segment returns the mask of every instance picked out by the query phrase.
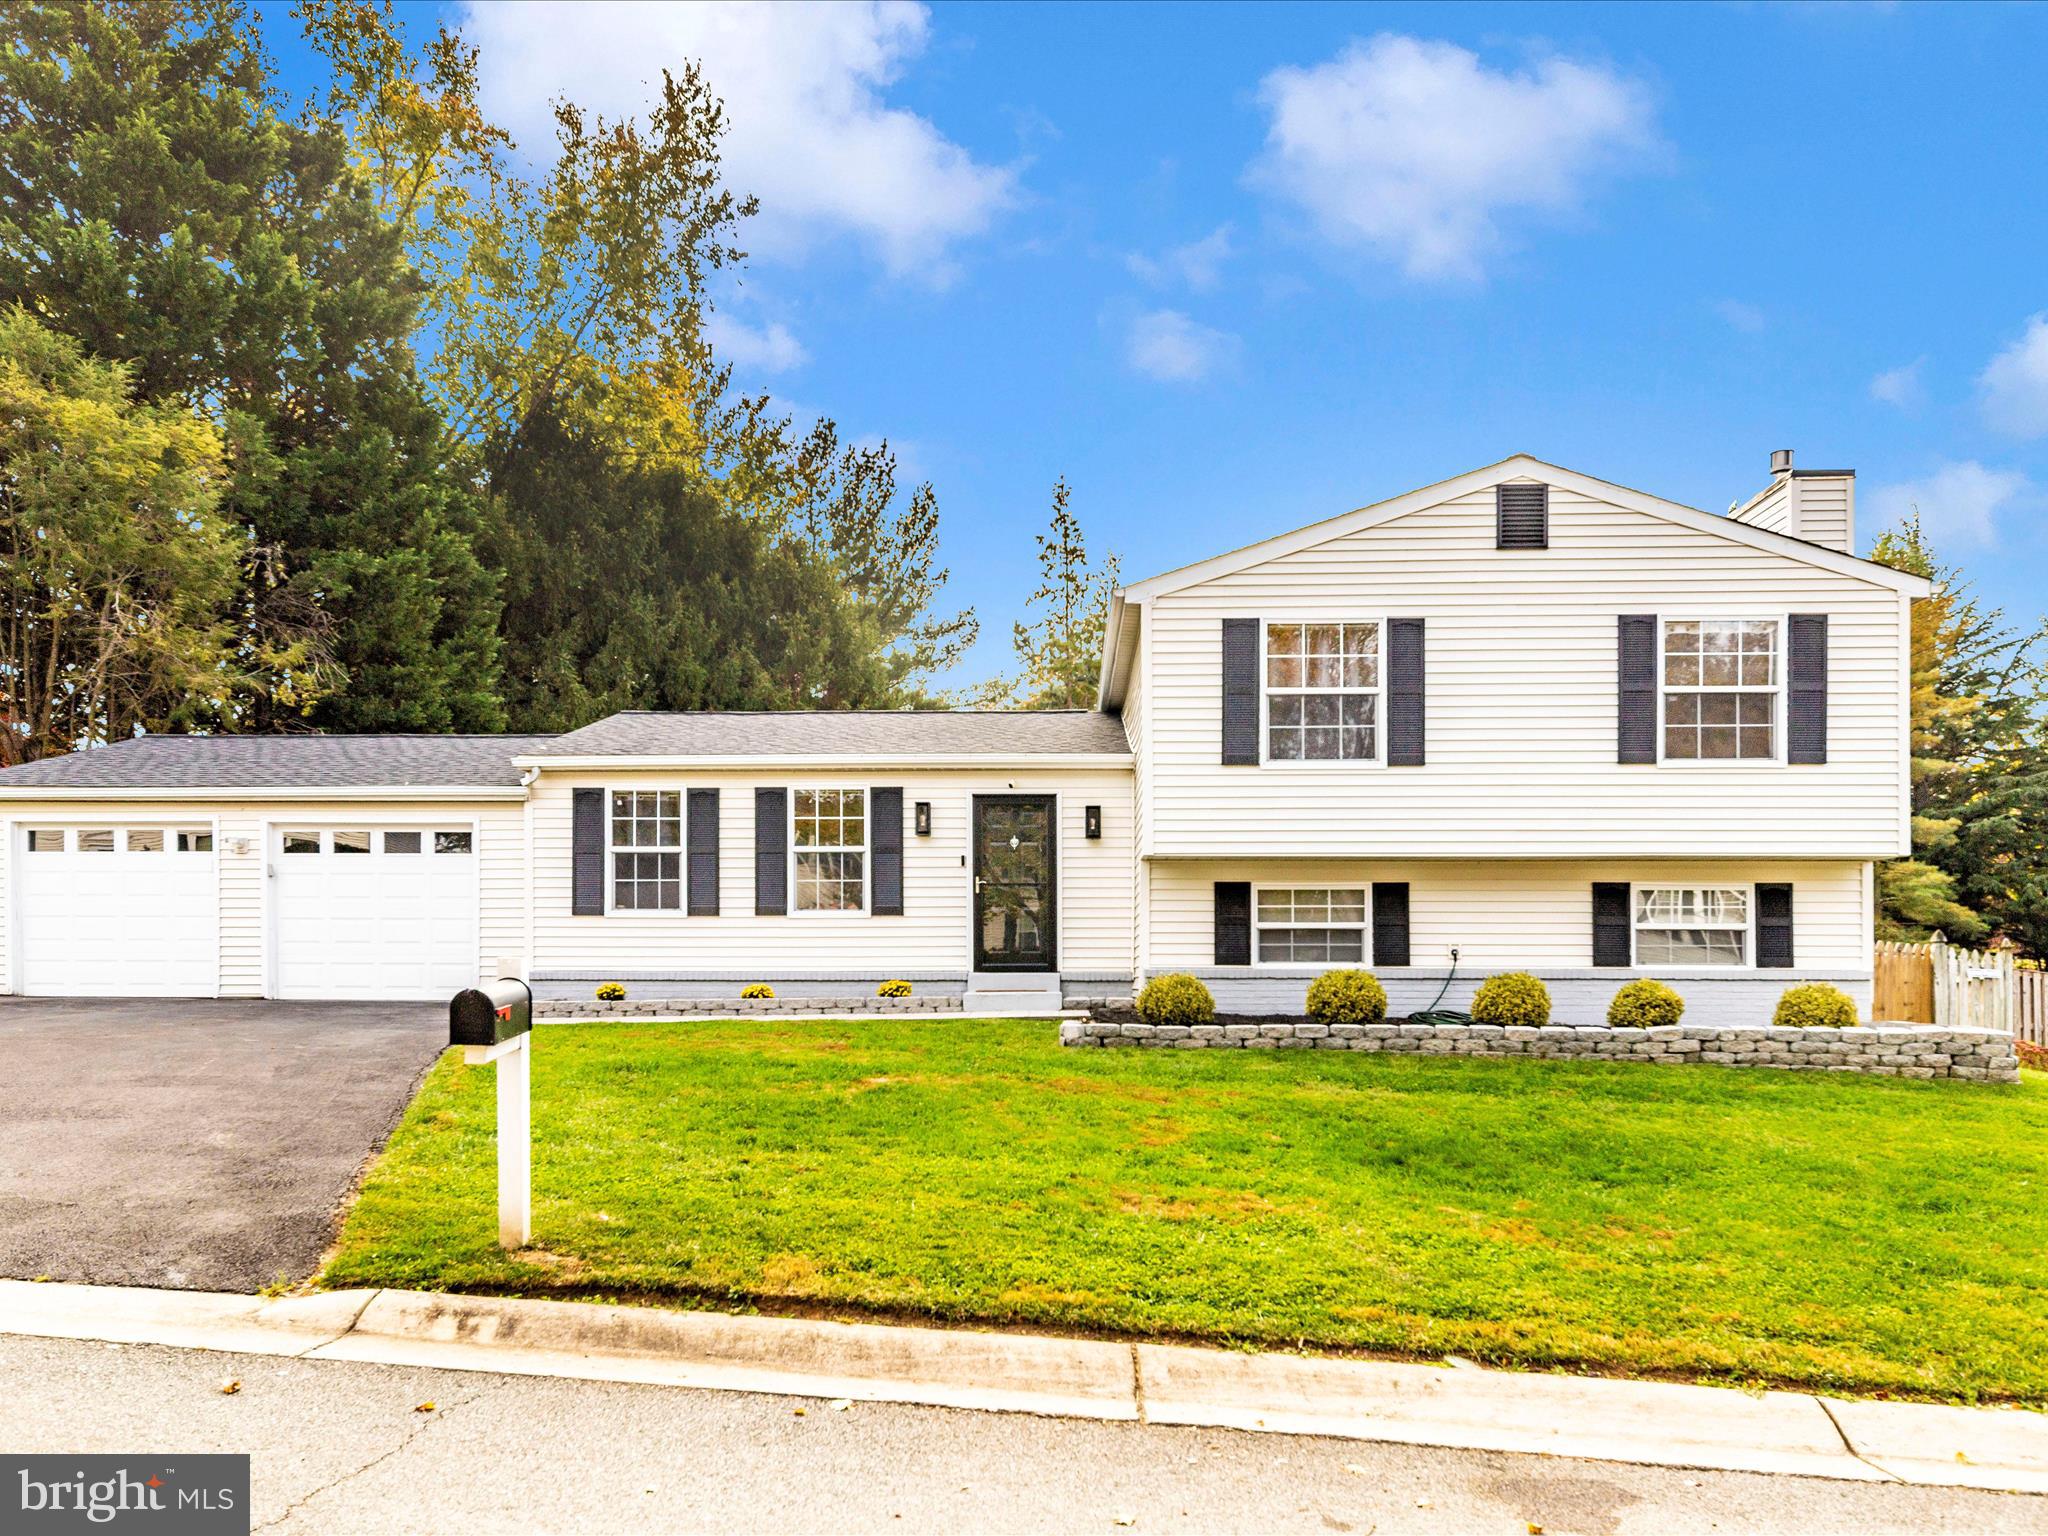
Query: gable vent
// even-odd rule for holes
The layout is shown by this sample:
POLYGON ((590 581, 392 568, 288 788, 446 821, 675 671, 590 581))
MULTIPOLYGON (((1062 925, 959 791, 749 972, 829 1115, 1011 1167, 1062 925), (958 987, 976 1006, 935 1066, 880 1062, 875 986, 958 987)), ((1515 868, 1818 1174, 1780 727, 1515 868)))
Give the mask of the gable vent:
POLYGON ((1548 486, 1543 484, 1516 483, 1497 485, 1496 494, 1497 549, 1546 549, 1548 545, 1548 486))

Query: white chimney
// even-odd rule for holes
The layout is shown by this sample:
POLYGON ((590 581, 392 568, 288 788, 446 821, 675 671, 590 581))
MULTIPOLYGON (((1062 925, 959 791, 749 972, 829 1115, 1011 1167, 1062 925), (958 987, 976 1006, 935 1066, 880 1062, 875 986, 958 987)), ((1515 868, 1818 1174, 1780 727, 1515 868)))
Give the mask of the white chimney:
POLYGON ((1795 470, 1793 450, 1777 449, 1770 454, 1771 481, 1767 487, 1728 514, 1734 521, 1786 535, 1844 553, 1855 554, 1854 515, 1854 470, 1795 470))

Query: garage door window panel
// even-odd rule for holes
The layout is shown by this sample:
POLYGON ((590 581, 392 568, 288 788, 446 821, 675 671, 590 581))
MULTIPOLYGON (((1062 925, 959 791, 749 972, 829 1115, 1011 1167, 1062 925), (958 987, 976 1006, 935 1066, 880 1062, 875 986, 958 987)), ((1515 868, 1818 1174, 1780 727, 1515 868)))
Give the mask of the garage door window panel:
POLYGON ((67 833, 64 829, 37 828, 27 832, 27 851, 31 853, 62 853, 66 851, 67 833))
POLYGON ((159 853, 165 850, 164 830, 157 828, 131 828, 126 831, 124 839, 125 851, 132 853, 159 853))
POLYGON ((288 832, 282 835, 282 852, 287 855, 318 855, 321 851, 321 834, 306 832, 288 832))
POLYGON ((434 833, 434 852, 438 855, 468 856, 473 850, 473 834, 465 830, 445 830, 434 833))
POLYGON ((422 850, 422 833, 415 831, 386 831, 382 836, 384 853, 388 855, 419 855, 422 850))
POLYGON ((83 853, 113 853, 115 849, 115 831, 110 828, 81 828, 77 833, 77 851, 83 853))

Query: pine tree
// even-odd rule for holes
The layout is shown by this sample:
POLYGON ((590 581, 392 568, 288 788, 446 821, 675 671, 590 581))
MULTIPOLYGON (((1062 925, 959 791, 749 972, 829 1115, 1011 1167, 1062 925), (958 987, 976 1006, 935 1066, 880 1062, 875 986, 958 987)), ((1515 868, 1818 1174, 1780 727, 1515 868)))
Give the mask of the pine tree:
POLYGON ((438 417, 420 385, 413 350, 423 286, 341 134, 326 125, 289 123, 278 109, 247 10, 226 0, 18 5, 0 9, 0 303, 17 303, 100 358, 128 365, 138 400, 199 409, 227 438, 229 478, 219 506, 244 529, 238 691, 214 712, 213 726, 258 729, 305 722, 348 729, 489 729, 499 724, 495 584, 473 555, 480 506, 474 487, 442 457, 438 417))
POLYGON ((1070 506, 1071 490, 1062 476, 1054 485, 1052 514, 1047 532, 1036 536, 1040 581, 1028 601, 1028 621, 1013 625, 1013 644, 1022 669, 1016 683, 995 685, 1025 709, 1074 709, 1094 706, 1107 612, 1118 583, 1119 562, 1113 553, 1098 568, 1090 564, 1083 528, 1070 506))
POLYGON ((1975 941, 1993 933, 2005 934, 2035 956, 2048 955, 2048 725, 2043 725, 2048 683, 2042 665, 2048 622, 2023 631, 2010 625, 2001 611, 1979 607, 1960 572, 1940 566, 1916 515, 1879 539, 1873 558, 1934 581, 1934 595, 1914 605, 1911 660, 1912 856, 1878 867, 1879 936, 1921 938, 1938 929, 1952 939, 1975 941))

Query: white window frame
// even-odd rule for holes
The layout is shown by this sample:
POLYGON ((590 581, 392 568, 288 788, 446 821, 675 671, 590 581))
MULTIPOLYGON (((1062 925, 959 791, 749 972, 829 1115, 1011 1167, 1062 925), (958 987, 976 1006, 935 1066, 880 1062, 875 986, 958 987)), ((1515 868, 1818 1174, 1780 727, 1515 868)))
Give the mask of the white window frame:
POLYGON ((1271 614, 1258 618, 1259 742, 1259 764, 1291 770, 1300 769, 1344 771, 1384 767, 1386 759, 1387 712, 1388 620, 1382 615, 1371 613, 1327 614, 1271 614), (1377 633, 1378 683, 1371 689, 1347 689, 1282 688, 1280 693, 1304 697, 1317 693, 1368 694, 1374 698, 1374 754, 1368 758, 1282 759, 1271 756, 1271 699, 1274 692, 1269 684, 1268 642, 1270 626, 1311 624, 1372 625, 1377 633))
POLYGON ((870 916, 873 894, 872 795, 867 785, 812 784, 789 787, 788 796, 786 882, 788 915, 807 920, 841 920, 870 916), (822 853, 857 853, 861 855, 861 903, 858 909, 828 910, 801 908, 798 903, 798 857, 801 852, 822 853), (796 836, 797 804, 799 794, 856 793, 862 796, 863 842, 859 845, 814 846, 800 850, 796 836))
POLYGON ((1629 931, 1631 967, 1651 974, 1670 975, 1704 973, 1726 974, 1756 970, 1756 909, 1755 886, 1749 882, 1725 880, 1660 880, 1631 883, 1629 887, 1629 931), (1648 964, 1637 959, 1639 930, 1645 926, 1664 931, 1671 925, 1639 924, 1637 917, 1638 900, 1644 892, 1678 890, 1702 891, 1707 889, 1736 890, 1745 893, 1744 960, 1740 965, 1722 965, 1700 962, 1648 964))
POLYGON ((1721 611, 1707 614, 1689 612, 1657 614, 1656 663, 1657 691, 1657 764, 1682 769, 1702 768, 1715 770, 1783 767, 1787 761, 1786 733, 1788 722, 1789 615, 1781 611, 1748 613, 1721 611), (1666 696, 1671 690, 1699 694, 1722 692, 1770 693, 1774 696, 1772 726, 1774 754, 1770 757, 1730 758, 1674 758, 1666 755, 1666 696), (1768 690, 1758 685, 1680 685, 1674 689, 1666 683, 1666 632, 1672 623, 1736 624, 1770 622, 1777 628, 1775 682, 1768 690))
POLYGON ((678 919, 687 916, 688 897, 687 824, 688 791, 680 785, 656 785, 619 785, 604 787, 605 829, 605 916, 635 919, 678 919), (617 905, 617 883, 615 853, 675 853, 678 857, 678 904, 672 908, 625 908, 617 905), (616 845, 613 840, 614 815, 612 796, 622 794, 673 794, 678 798, 678 843, 675 847, 647 845, 616 845))
MULTIPOLYGON (((1371 882, 1294 880, 1254 883, 1251 892, 1251 947, 1253 968, 1284 972, 1290 971, 1370 968, 1372 964, 1373 895, 1371 882), (1261 896, 1268 891, 1321 890, 1326 891, 1355 889, 1362 891, 1361 956, 1357 962, 1281 960, 1267 961, 1262 958, 1260 940, 1262 925, 1259 918, 1261 896)), ((1354 925, 1333 923, 1312 926, 1349 928, 1354 925)), ((1301 924, 1275 924, 1276 928, 1310 926, 1301 924)))

